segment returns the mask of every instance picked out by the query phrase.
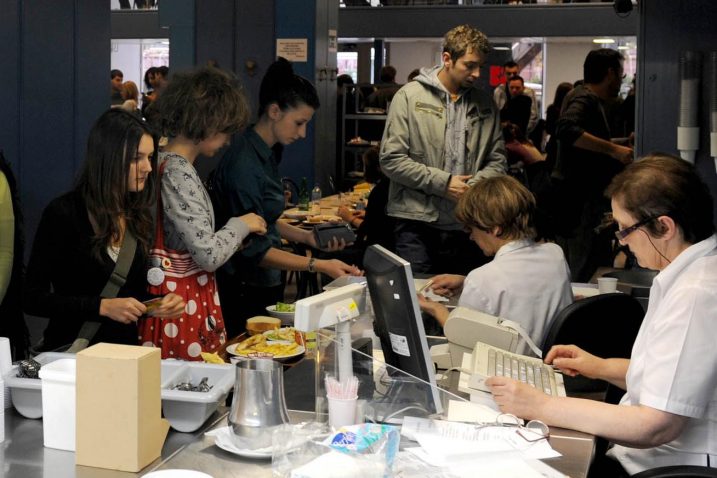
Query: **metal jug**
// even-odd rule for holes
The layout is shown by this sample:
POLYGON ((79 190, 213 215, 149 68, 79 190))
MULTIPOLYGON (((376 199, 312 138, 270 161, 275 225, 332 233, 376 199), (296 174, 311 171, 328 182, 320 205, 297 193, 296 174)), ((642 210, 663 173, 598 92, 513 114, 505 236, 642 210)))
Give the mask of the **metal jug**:
POLYGON ((234 396, 229 417, 229 422, 236 437, 235 443, 239 448, 257 449, 271 446, 272 433, 276 427, 289 422, 289 418, 284 396, 283 369, 281 364, 269 359, 252 359, 236 363, 236 379, 234 389, 234 396))

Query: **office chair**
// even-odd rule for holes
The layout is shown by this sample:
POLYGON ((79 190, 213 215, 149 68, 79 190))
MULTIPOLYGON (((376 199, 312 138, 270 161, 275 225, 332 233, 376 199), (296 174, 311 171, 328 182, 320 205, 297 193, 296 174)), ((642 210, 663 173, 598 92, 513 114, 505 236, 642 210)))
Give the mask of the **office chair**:
POLYGON ((713 468, 700 466, 680 465, 675 466, 668 466, 647 470, 631 476, 634 478, 713 478, 717 477, 717 468, 713 468))
MULTIPOLYGON (((545 354, 556 344, 574 344, 590 353, 602 358, 629 358, 633 344, 644 316, 644 310, 635 298, 623 293, 608 293, 585 298, 577 301, 564 308, 553 320, 541 348, 545 354)), ((566 390, 574 392, 592 392, 605 391, 607 387, 605 382, 579 377, 569 377, 565 376, 566 390)))

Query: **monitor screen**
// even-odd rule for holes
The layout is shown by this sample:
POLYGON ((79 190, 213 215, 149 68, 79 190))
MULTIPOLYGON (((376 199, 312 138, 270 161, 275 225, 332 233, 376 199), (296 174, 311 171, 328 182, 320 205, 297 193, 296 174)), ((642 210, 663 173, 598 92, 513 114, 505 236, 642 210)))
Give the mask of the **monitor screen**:
POLYGON ((428 404, 432 413, 441 413, 442 409, 436 384, 434 366, 430 356, 422 318, 419 307, 410 264, 399 256, 378 245, 372 245, 365 251, 364 266, 370 296, 375 317, 374 326, 376 334, 380 339, 386 363, 431 385, 432 403, 428 404))

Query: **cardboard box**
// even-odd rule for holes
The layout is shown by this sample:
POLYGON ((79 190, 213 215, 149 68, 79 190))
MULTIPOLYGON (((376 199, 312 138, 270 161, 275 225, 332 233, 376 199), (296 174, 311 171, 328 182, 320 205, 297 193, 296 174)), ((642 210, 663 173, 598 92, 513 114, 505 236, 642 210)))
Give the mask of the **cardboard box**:
POLYGON ((160 349, 145 347, 100 343, 77 353, 76 424, 76 464, 130 472, 138 472, 159 457, 169 428, 169 423, 161 418, 160 349))

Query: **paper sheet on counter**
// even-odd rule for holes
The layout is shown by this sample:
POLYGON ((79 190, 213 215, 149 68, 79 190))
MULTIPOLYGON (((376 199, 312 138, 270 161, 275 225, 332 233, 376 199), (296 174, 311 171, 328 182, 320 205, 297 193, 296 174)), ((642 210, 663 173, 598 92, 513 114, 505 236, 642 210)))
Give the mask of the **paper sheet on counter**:
MULTIPOLYGON (((401 433, 406 438, 416 441, 428 456, 436 463, 466 458, 470 459, 482 454, 490 454, 502 452, 511 452, 518 453, 521 458, 532 459, 542 459, 562 456, 552 448, 547 440, 529 441, 519 435, 517 427, 491 426, 477 426, 469 424, 411 417, 405 417, 401 433)), ((523 429, 523 433, 531 433, 523 429)))
POLYGON ((525 460, 514 455, 497 457, 488 456, 481 459, 467 462, 452 462, 439 467, 430 465, 416 453, 415 449, 399 452, 394 463, 393 472, 396 477, 427 478, 473 478, 477 476, 489 476, 493 478, 565 478, 564 474, 537 460, 525 460))

